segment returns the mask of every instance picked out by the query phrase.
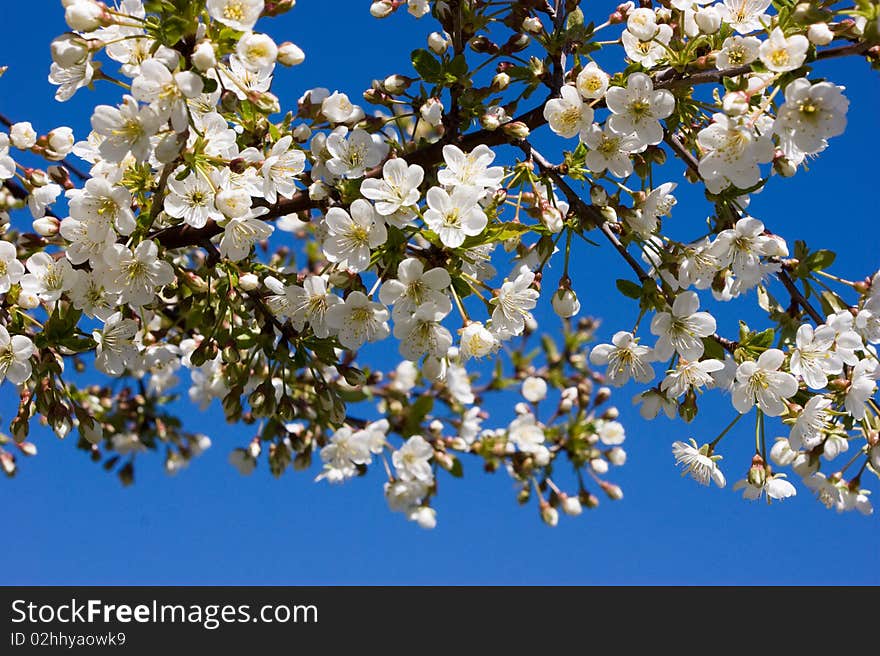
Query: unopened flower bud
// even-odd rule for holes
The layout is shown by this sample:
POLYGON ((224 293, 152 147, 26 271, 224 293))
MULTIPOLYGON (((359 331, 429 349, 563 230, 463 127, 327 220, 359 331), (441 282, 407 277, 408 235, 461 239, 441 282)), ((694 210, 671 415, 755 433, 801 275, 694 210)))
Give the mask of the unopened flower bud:
POLYGON ((607 193, 604 188, 598 185, 592 185, 590 191, 590 197, 592 204, 599 206, 605 206, 608 200, 607 193))
POLYGON ((100 444, 103 440, 103 429, 101 424, 97 421, 93 421, 91 425, 82 422, 79 427, 79 431, 82 437, 91 444, 100 444))
POLYGON ((82 0, 67 6, 65 13, 65 20, 70 28, 75 31, 88 32, 94 31, 101 26, 102 22, 103 9, 97 4, 91 0, 82 0))
POLYGON ((429 356, 425 358, 422 368, 422 374, 430 380, 438 381, 446 377, 446 360, 433 356, 429 356))
POLYGON ((827 23, 822 22, 811 24, 807 32, 807 37, 812 44, 819 46, 823 46, 829 44, 834 38, 834 34, 827 24, 827 23))
POLYGON ((437 523, 436 516, 436 512, 432 507, 422 506, 412 512, 409 517, 413 521, 417 523, 419 527, 428 530, 435 528, 437 523))
POLYGON ((526 49, 530 43, 530 39, 528 35, 523 33, 518 33, 511 36, 501 50, 506 54, 512 54, 520 52, 526 49))
POLYGON ((4 451, 0 451, 0 467, 7 476, 13 476, 16 470, 15 460, 13 455, 4 451))
POLYGON ((50 47, 52 60, 62 68, 69 68, 82 63, 86 58, 89 51, 83 39, 77 35, 67 33, 55 38, 52 42, 50 47))
POLYGON ((558 511, 547 503, 545 502, 541 504, 541 516, 543 521, 548 525, 552 527, 557 526, 559 519, 558 511))
POLYGON ((37 138, 37 134, 30 122, 20 122, 12 125, 10 129, 9 136, 11 144, 17 148, 23 150, 27 150, 31 148, 36 144, 37 138))
POLYGON ((448 49, 449 41, 444 36, 444 35, 438 32, 432 32, 428 38, 428 46, 431 51, 438 55, 442 55, 448 49))
POLYGON ((581 514, 583 510, 581 503, 577 496, 569 496, 564 494, 560 494, 561 507, 563 511, 566 514, 570 516, 577 516, 581 514))
POLYGON ((383 87, 386 92, 392 95, 398 95, 404 92, 410 84, 410 80, 402 75, 397 74, 386 77, 382 84, 383 87))
POLYGON ((616 466, 622 466, 625 464, 627 457, 626 451, 622 447, 615 446, 608 452, 607 457, 610 463, 616 466))
POLYGON ((498 47, 484 35, 478 35, 470 40, 469 45, 472 50, 477 53, 488 53, 493 50, 498 50, 498 47))
POLYGON ((721 16, 719 11, 713 7, 703 7, 697 11, 694 17, 695 21, 703 33, 708 35, 715 34, 720 29, 721 23, 721 16))
POLYGON ((45 158, 55 161, 59 161, 63 159, 72 151, 75 141, 72 128, 62 126, 54 129, 49 132, 45 139, 46 143, 44 151, 45 158))
POLYGON ((747 475, 747 479, 750 484, 756 487, 763 487, 766 481, 767 471, 763 460, 760 455, 756 455, 753 457, 752 464, 747 475))
POLYGON ((613 500, 621 500, 623 497, 623 491, 619 486, 603 481, 600 485, 609 498, 613 500))
POLYGON ((201 41, 194 50, 192 56, 192 62, 196 69, 204 72, 212 68, 216 65, 216 57, 213 43, 209 41, 201 41))
POLYGON ((502 72, 498 73, 493 77, 490 88, 494 92, 498 92, 502 91, 508 87, 510 83, 511 79, 507 73, 502 72))
POLYGON ((740 91, 734 91, 725 94, 722 100, 722 107, 725 113, 729 116, 738 116, 744 114, 749 111, 749 99, 747 95, 740 91))
POLYGON ((322 181, 315 181, 308 188, 309 200, 318 201, 325 199, 329 193, 327 186, 322 181))
POLYGON ((524 19, 522 23, 522 30, 526 32, 537 34, 543 30, 543 26, 539 18, 531 16, 524 19))
POLYGON ((373 17, 381 19, 390 15, 395 9, 395 5, 389 0, 378 0, 370 5, 370 12, 373 17))
POLYGON ((280 112, 280 103, 277 96, 267 91, 261 92, 251 91, 248 95, 248 100, 255 104, 262 113, 269 114, 280 112))
POLYGON ((528 126, 523 121, 515 121, 505 124, 502 128, 505 134, 512 138, 519 139, 524 139, 528 137, 530 133, 528 126))
POLYGON ((596 406, 600 405, 608 400, 611 396, 611 392, 610 388, 602 386, 598 389, 595 396, 594 403, 596 406))
POLYGON ((299 143, 305 143, 311 136, 312 131, 310 127, 306 123, 301 123, 295 127, 292 133, 295 140, 299 143))
POLYGON ((239 279, 239 287, 245 291, 252 291, 258 288, 260 284, 259 277, 252 273, 245 273, 239 279))
POLYGON ((35 233, 43 237, 53 237, 58 234, 60 227, 60 222, 56 217, 45 216, 44 217, 34 220, 32 225, 35 233))
POLYGON ((483 128, 487 130, 494 131, 500 127, 501 123, 495 114, 487 112, 481 116, 480 123, 483 128))
POLYGON ((568 318, 574 316, 579 313, 581 305, 575 292, 571 289, 567 287, 560 287, 552 297, 551 304, 555 313, 562 318, 568 318))
POLYGON ((300 47, 293 43, 288 41, 283 43, 278 46, 277 61, 284 66, 292 67, 303 63, 305 59, 305 53, 300 47))

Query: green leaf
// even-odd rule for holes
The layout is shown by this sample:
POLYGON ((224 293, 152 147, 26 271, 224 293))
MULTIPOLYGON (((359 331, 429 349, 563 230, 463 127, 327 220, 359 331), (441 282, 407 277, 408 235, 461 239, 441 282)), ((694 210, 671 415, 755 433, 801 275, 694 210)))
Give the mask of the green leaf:
POLYGON ((458 54, 450 61, 447 67, 446 71, 457 79, 460 79, 466 77, 468 73, 468 66, 464 55, 458 54))
POLYGON ((725 358, 725 352, 723 348, 716 340, 711 337, 701 338, 704 345, 704 353, 708 358, 723 361, 725 358))
POLYGON ((807 268, 811 271, 816 271, 823 270, 831 266, 836 259, 836 255, 833 251, 827 250, 818 250, 809 255, 806 261, 807 268))
POLYGON ((427 82, 434 83, 441 83, 443 75, 443 69, 442 65, 428 50, 422 49, 418 49, 411 52, 411 58, 412 64, 417 73, 427 82))
POLYGON ((642 295, 642 287, 637 283, 624 279, 619 279, 615 281, 617 289, 625 296, 632 299, 640 299, 642 295))
POLYGON ((451 469, 449 471, 452 476, 458 478, 463 478, 463 467, 460 459, 453 456, 452 465, 451 469))

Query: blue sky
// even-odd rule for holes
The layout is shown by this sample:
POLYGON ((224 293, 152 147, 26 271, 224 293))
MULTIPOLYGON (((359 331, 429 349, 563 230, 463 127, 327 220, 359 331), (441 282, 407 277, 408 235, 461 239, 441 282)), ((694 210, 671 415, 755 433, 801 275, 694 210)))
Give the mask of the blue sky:
MULTIPOLYGON (((628 463, 612 476, 624 489, 623 502, 604 500, 599 508, 551 529, 541 524, 534 506, 517 507, 513 482, 502 472, 486 476, 476 460, 465 460, 465 480, 441 479, 437 529, 428 533, 387 510, 377 475, 336 487, 311 482, 315 473, 290 472, 276 481, 263 465, 249 478, 241 478, 227 462, 228 451, 250 441, 249 427, 226 425, 216 407, 204 415, 187 405, 186 423, 211 435, 215 446, 175 478, 165 475, 160 456, 142 458, 134 487, 125 488, 67 443, 35 425, 32 436, 40 451, 38 458, 24 462, 16 479, 3 480, 6 564, 0 576, 1 584, 108 584, 609 583, 880 583, 878 514, 868 518, 825 511, 801 485, 797 497, 782 504, 747 503, 730 489, 704 489, 677 474, 670 451, 670 442, 692 436, 707 442, 734 416, 728 399, 709 394, 701 402, 701 415, 692 425, 664 420, 645 423, 628 401, 635 390, 625 389, 614 396, 627 430, 628 463)), ((839 250, 836 272, 846 277, 860 278, 878 268, 875 203, 876 168, 865 146, 876 142, 880 79, 861 61, 823 63, 822 74, 847 87, 852 103, 849 129, 804 173, 791 180, 776 179, 754 200, 750 211, 787 239, 839 250)), ((345 19, 339 3, 301 1, 289 15, 260 24, 278 41, 293 40, 307 52, 307 62, 294 70, 279 70, 275 89, 285 107, 311 86, 338 88, 356 98, 374 77, 409 72, 409 54, 436 25, 402 15, 383 22, 369 18, 367 0, 342 4, 354 14, 345 19)), ((10 29, 0 43, 0 63, 11 67, 0 81, 0 110, 15 120, 30 119, 41 134, 62 123, 84 138, 92 106, 119 97, 114 89, 78 93, 71 102, 59 106, 47 81, 49 41, 65 29, 59 3, 41 1, 38 14, 34 3, 3 3, 0 16, 10 29)), ((615 293, 614 279, 630 274, 611 248, 582 248, 571 271, 584 313, 603 317, 602 339, 633 323, 637 309, 615 293)), ((672 165, 668 177, 681 183, 673 219, 681 231, 697 233, 710 208, 672 165)), ((748 418, 723 443, 723 468, 731 483, 745 474, 753 446, 748 418)), ((762 325, 747 301, 718 309, 720 333, 734 334, 738 317, 762 325)), ((0 415, 6 424, 14 410, 14 392, 6 383, 0 391, 0 415)), ((543 136, 537 142, 546 155, 556 155, 562 142, 543 136)), ((494 403, 498 423, 506 422, 510 404, 494 403)), ((553 320, 544 307, 539 314, 552 327, 553 320)))

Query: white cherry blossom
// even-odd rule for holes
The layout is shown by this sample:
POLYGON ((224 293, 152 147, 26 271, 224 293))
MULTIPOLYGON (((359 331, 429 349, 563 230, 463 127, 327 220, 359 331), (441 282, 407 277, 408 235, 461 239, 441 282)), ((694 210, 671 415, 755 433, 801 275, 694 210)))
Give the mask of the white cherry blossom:
POLYGON ((787 410, 785 400, 793 396, 798 391, 797 379, 789 373, 780 370, 784 360, 784 353, 777 349, 768 349, 761 354, 756 361, 748 360, 739 365, 732 394, 733 405, 741 413, 746 413, 756 404, 767 416, 779 416, 787 410))
POLYGON ((619 331, 613 336, 611 344, 600 344, 593 348, 590 354, 590 361, 594 364, 606 367, 606 376, 609 383, 618 387, 623 386, 632 378, 639 382, 646 383, 652 381, 655 375, 650 363, 654 358, 651 348, 641 345, 631 332, 619 331))
POLYGON ((623 135, 635 133, 641 144, 647 145, 658 144, 663 139, 663 129, 659 121, 671 115, 675 107, 674 96, 666 89, 654 90, 653 83, 650 77, 642 73, 635 73, 629 76, 626 87, 611 87, 606 93, 606 102, 613 115, 608 120, 608 124, 612 130, 623 135))
POLYGON ((659 337, 654 347, 654 354, 658 360, 667 360, 676 352, 685 360, 694 361, 699 359, 704 351, 703 338, 711 336, 716 330, 716 319, 707 312, 698 312, 699 298, 695 292, 682 292, 675 299, 669 312, 661 312, 655 315, 651 323, 651 332, 659 337))
POLYGON ((344 209, 335 207, 328 210, 325 218, 328 236, 323 245, 323 251, 329 261, 354 271, 363 271, 370 267, 370 250, 384 243, 387 237, 387 231, 383 221, 368 201, 358 198, 350 205, 350 213, 344 209))

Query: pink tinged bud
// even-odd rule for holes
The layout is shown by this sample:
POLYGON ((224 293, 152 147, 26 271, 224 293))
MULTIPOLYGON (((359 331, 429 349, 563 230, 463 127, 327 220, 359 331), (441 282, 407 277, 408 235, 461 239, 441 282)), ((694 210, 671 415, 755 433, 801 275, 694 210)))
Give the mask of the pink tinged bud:
POLYGON ((545 502, 541 506, 541 516, 543 521, 549 526, 554 527, 558 525, 559 518, 559 514, 557 510, 545 502))
POLYGON ((514 121, 504 125, 502 129, 510 138, 523 139, 529 137, 530 131, 527 125, 521 121, 514 121))
POLYGON ((33 228, 34 232, 43 237, 53 237, 59 233, 60 223, 57 218, 46 216, 33 221, 33 228))
POLYGON ((27 442, 22 443, 18 444, 19 449, 24 455, 29 457, 37 455, 37 447, 33 443, 27 442))
POLYGON ((16 470, 16 466, 14 456, 4 451, 5 452, 0 452, 0 467, 7 476, 13 476, 16 470))
POLYGON ((623 491, 619 486, 603 481, 600 485, 608 497, 613 500, 621 500, 623 497, 623 491))

